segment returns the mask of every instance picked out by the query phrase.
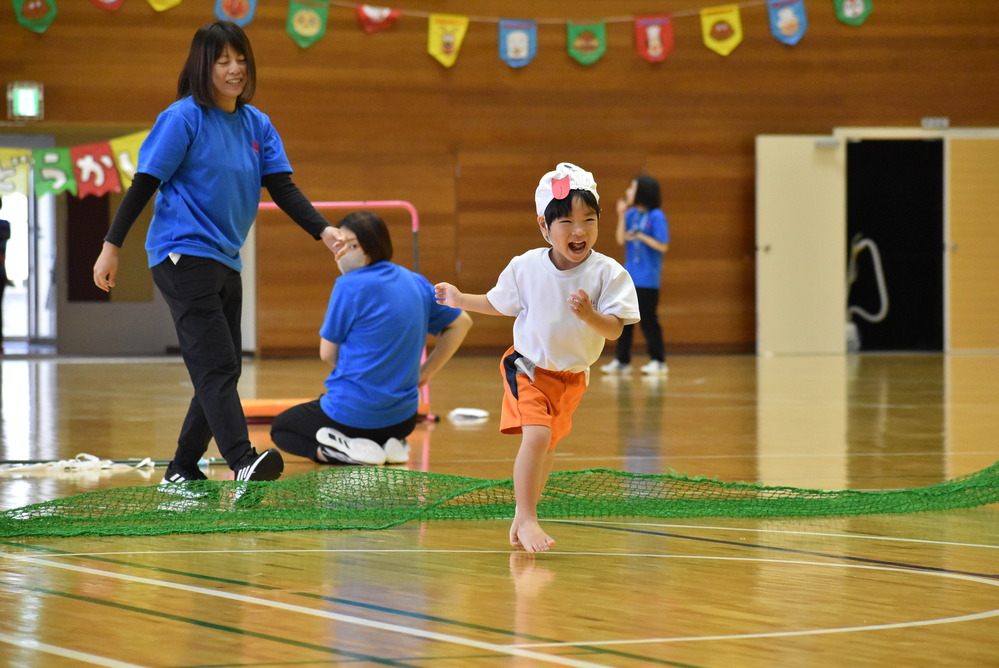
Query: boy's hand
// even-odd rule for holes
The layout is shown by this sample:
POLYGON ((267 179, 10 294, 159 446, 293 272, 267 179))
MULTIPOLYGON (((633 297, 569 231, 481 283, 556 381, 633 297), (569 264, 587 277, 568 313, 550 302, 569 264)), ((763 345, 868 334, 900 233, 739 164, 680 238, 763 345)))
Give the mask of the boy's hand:
POLYGON ((459 304, 462 294, 455 286, 449 283, 443 282, 435 285, 436 303, 454 308, 460 308, 459 304))
POLYGON ((578 318, 608 340, 615 340, 620 337, 623 330, 623 321, 617 316, 610 314, 602 314, 596 310, 588 294, 584 290, 580 289, 571 294, 567 300, 570 310, 578 318))
POLYGON ((570 310, 579 318, 585 322, 588 322, 590 318, 595 312, 593 305, 587 293, 584 290, 580 289, 571 294, 567 300, 570 310))

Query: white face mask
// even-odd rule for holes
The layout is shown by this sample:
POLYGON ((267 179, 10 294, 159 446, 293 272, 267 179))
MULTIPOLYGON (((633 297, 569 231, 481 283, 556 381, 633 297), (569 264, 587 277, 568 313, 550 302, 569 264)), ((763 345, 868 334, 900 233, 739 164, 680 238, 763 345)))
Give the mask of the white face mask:
POLYGON ((370 262, 369 256, 365 253, 357 240, 356 235, 349 230, 343 229, 343 239, 348 249, 346 253, 336 261, 338 267, 342 274, 367 266, 370 262))

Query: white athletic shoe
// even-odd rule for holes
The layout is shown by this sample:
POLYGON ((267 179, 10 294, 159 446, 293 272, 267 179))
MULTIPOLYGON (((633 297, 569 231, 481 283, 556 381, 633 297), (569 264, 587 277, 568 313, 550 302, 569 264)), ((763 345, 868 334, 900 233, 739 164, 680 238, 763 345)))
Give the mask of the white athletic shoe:
POLYGON ((386 463, 386 451, 381 445, 369 439, 361 438, 349 438, 337 430, 330 428, 320 428, 316 434, 316 440, 320 443, 319 448, 323 456, 331 463, 340 463, 350 465, 368 465, 379 466, 386 463))
POLYGON ((668 367, 666 363, 658 360, 650 360, 649 362, 641 367, 642 374, 660 376, 668 374, 668 367))
POLYGON ((619 360, 615 359, 601 367, 601 371, 608 374, 626 374, 631 372, 631 366, 628 364, 622 364, 619 360))
POLYGON ((410 453, 410 446, 405 440, 401 440, 394 438, 389 438, 384 445, 385 457, 385 462, 387 465, 398 464, 403 464, 409 461, 410 453))

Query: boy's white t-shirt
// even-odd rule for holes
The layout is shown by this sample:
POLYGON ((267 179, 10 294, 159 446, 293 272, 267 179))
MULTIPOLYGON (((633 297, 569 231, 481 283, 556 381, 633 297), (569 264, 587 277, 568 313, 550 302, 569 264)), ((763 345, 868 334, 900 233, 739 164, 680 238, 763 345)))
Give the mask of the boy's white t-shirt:
POLYGON ((568 305, 570 294, 581 288, 589 295, 599 313, 617 316, 626 324, 634 324, 640 320, 636 291, 631 277, 616 260, 593 250, 580 265, 565 271, 558 270, 551 261, 548 248, 537 248, 513 258, 498 278, 497 284, 485 295, 493 307, 504 314, 516 317, 513 329, 515 350, 539 367, 554 371, 584 372, 598 359, 605 345, 605 338, 571 312, 568 305))

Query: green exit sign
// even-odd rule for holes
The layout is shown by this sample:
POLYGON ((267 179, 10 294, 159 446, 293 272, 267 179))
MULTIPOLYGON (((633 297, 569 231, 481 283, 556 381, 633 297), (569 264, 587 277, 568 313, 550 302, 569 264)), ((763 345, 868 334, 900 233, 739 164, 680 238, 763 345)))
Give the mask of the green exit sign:
POLYGON ((13 120, 26 119, 36 120, 42 118, 44 109, 42 84, 35 82, 13 82, 8 85, 7 93, 8 109, 8 118, 13 120))

